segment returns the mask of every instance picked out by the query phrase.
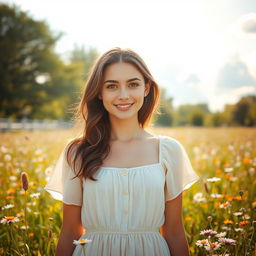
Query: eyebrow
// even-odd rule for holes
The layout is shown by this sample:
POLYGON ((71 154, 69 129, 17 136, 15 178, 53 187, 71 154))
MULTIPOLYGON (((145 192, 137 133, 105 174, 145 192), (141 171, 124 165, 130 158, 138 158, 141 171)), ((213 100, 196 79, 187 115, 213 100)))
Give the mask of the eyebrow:
MULTIPOLYGON (((118 81, 116 80, 106 80, 104 83, 104 84, 109 82, 114 83, 118 83, 118 81)), ((137 78, 132 78, 128 80, 125 82, 129 82, 137 80, 141 81, 141 79, 137 78)))

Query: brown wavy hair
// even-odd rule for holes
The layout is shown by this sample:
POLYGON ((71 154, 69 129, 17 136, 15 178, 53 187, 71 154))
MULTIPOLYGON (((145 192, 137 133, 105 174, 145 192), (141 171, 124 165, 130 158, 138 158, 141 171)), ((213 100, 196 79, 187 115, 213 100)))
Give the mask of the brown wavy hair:
POLYGON ((152 116, 158 105, 160 89, 143 60, 139 55, 130 49, 122 49, 118 47, 111 49, 98 58, 90 71, 88 79, 84 88, 75 113, 75 120, 82 124, 83 131, 81 136, 72 140, 67 147, 67 161, 70 167, 74 170, 76 170, 76 165, 79 164, 78 171, 74 171, 76 175, 75 177, 82 177, 97 181, 93 176, 102 164, 104 160, 110 152, 110 148, 109 144, 111 132, 111 125, 108 114, 102 102, 98 97, 102 88, 104 72, 108 66, 114 63, 122 62, 131 64, 140 71, 144 78, 145 83, 149 83, 150 89, 148 95, 144 98, 144 102, 138 113, 138 118, 139 126, 143 128, 151 122, 152 116))

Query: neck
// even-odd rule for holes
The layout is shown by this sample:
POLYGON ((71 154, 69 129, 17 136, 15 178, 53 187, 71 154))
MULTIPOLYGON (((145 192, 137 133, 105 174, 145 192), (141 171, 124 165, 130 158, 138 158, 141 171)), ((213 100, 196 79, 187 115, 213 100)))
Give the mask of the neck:
POLYGON ((141 128, 137 119, 137 116, 135 120, 135 118, 131 119, 121 119, 123 120, 117 119, 119 120, 110 118, 111 126, 111 140, 113 141, 128 142, 137 139, 141 138, 145 132, 143 128, 141 128))

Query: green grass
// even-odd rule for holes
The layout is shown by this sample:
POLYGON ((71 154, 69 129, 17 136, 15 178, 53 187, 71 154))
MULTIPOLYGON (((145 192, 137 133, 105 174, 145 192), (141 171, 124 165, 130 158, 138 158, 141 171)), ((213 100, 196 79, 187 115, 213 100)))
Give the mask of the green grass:
MULTIPOLYGON (((256 202, 255 187, 256 181, 255 177, 256 159, 256 128, 151 128, 150 132, 174 137, 182 143, 187 151, 195 170, 201 178, 197 183, 183 193, 183 219, 187 237, 192 255, 224 255, 225 250, 229 255, 253 255, 255 248, 255 222, 256 202), (200 230, 211 229, 219 233, 226 232, 226 237, 236 240, 236 245, 222 245, 219 250, 214 250, 215 243, 218 239, 212 236, 210 240, 213 248, 209 251, 196 245, 196 241, 207 239, 205 235, 200 235, 200 230), (210 182, 206 180, 213 177, 221 178, 216 182, 210 182), (193 200, 196 194, 200 196, 201 200, 193 200), (213 198, 211 194, 218 194, 220 198, 213 198), (241 212, 242 216, 234 216, 235 212, 241 212), (212 220, 208 221, 210 215, 212 220), (228 220, 230 224, 225 224, 228 220)), ((53 255, 56 247, 61 225, 62 213, 62 202, 53 199, 43 188, 46 183, 47 176, 46 172, 47 168, 52 166, 69 139, 73 138, 77 133, 73 131, 55 131, 13 132, 1 134, 0 155, 0 198, 1 204, 0 217, 1 221, 6 216, 18 217, 20 221, 9 224, 0 223, 0 255, 53 255), (29 188, 25 193, 21 186, 21 172, 27 172, 29 179, 29 188), (28 228, 25 228, 24 214, 25 212, 28 228), (39 198, 30 196, 36 193, 40 193, 39 198), (10 208, 4 208, 8 205, 14 205, 10 208)))

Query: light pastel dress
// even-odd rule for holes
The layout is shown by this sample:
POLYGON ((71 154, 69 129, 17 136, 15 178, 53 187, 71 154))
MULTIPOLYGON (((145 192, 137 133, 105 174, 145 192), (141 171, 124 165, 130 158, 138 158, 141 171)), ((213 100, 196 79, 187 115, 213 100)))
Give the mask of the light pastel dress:
MULTIPOLYGON (((200 178, 194 170, 183 146, 180 142, 170 136, 156 135, 159 139, 159 163, 152 164, 129 168, 103 167, 99 168, 95 176, 99 181, 86 180, 79 178, 71 179, 75 174, 68 165, 65 159, 65 148, 62 152, 56 164, 49 181, 45 188, 55 199, 61 200, 66 204, 76 205, 81 206, 81 221, 87 233, 79 238, 92 239, 92 242, 85 245, 86 256, 171 256, 170 252, 166 241, 158 230, 164 223, 164 218, 165 202, 174 199, 185 189, 187 189, 200 178)), ((82 256, 83 254, 81 245, 77 245, 73 252, 73 256, 82 256)))

